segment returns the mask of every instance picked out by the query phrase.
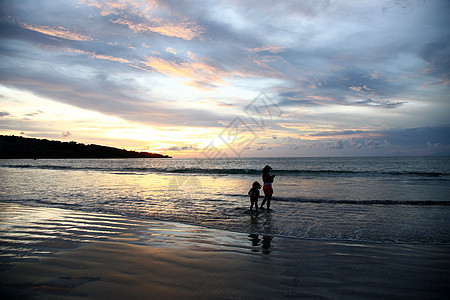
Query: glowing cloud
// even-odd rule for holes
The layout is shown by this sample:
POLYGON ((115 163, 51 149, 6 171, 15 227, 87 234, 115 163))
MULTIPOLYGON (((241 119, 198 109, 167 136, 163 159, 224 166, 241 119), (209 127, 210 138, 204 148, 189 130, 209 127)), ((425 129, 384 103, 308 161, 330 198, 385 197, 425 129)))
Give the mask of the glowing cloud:
POLYGON ((239 72, 230 73, 221 68, 221 67, 205 61, 203 61, 191 53, 189 53, 191 60, 189 61, 185 60, 181 61, 169 61, 159 57, 152 56, 146 57, 142 62, 145 66, 165 75, 171 77, 181 77, 188 80, 188 84, 200 88, 214 87, 215 84, 220 83, 224 83, 223 78, 234 76, 241 76, 239 72))
POLYGON ((156 33, 167 36, 181 38, 187 40, 191 40, 196 37, 200 35, 203 31, 199 27, 192 23, 185 22, 178 24, 169 23, 158 25, 151 25, 146 22, 142 23, 135 23, 128 20, 120 19, 111 22, 127 26, 131 30, 136 33, 142 33, 151 32, 156 33))
POLYGON ((121 58, 111 56, 107 55, 98 54, 94 52, 90 51, 85 51, 76 49, 66 48, 65 49, 66 51, 76 53, 82 54, 90 56, 94 58, 116 62, 127 64, 131 64, 131 62, 129 60, 121 58))
POLYGON ((89 36, 85 35, 84 35, 71 31, 68 29, 61 26, 55 26, 33 25, 25 23, 19 22, 19 25, 24 28, 44 34, 51 36, 65 39, 69 40, 80 41, 90 41, 94 39, 89 36))
POLYGON ((186 18, 173 18, 169 17, 164 6, 160 6, 156 1, 138 1, 140 0, 131 1, 114 0, 107 1, 86 0, 85 3, 90 6, 97 8, 102 16, 112 15, 117 18, 110 21, 113 23, 126 26, 135 33, 156 33, 167 36, 181 38, 186 40, 190 40, 201 35, 205 31, 194 22, 190 21, 186 18), (127 18, 119 17, 123 15, 127 18))
POLYGON ((254 53, 267 51, 268 52, 275 53, 279 53, 283 51, 284 51, 285 47, 275 46, 260 46, 262 47, 251 48, 245 49, 248 50, 250 52, 254 53))
POLYGON ((167 47, 166 50, 166 52, 171 53, 175 55, 177 54, 175 50, 173 48, 169 47, 167 47))
MULTIPOLYGON (((35 0, 2 0, 2 16, 0 20, 0 133, 16 134, 24 132, 29 136, 61 139, 61 131, 78 141, 100 139, 119 147, 147 148, 191 155, 202 150, 237 117, 258 136, 245 155, 281 155, 285 156, 332 155, 336 150, 339 155, 390 155, 424 149, 438 155, 450 153, 448 137, 449 85, 448 0, 424 1, 408 1, 408 6, 397 0, 373 1, 268 1, 231 1, 87 0, 63 1, 35 0), (258 116, 249 116, 247 107, 262 91, 271 98, 271 103, 252 105, 258 116), (255 121, 272 109, 282 111, 281 117, 271 119, 262 126, 255 121)), ((219 139, 215 147, 235 146, 219 139)), ((238 138, 251 138, 251 134, 241 134, 238 138)))

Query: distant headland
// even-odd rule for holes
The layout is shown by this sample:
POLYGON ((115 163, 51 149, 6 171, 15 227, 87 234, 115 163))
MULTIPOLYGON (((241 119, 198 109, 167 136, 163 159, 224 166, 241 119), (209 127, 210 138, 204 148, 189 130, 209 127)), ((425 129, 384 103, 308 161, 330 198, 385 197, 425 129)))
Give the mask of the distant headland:
POLYGON ((45 139, 26 138, 18 136, 10 136, 0 135, 0 159, 26 159, 55 158, 171 158, 170 156, 154 153, 129 151, 112 147, 91 144, 87 145, 73 141, 69 142, 54 141, 45 139))

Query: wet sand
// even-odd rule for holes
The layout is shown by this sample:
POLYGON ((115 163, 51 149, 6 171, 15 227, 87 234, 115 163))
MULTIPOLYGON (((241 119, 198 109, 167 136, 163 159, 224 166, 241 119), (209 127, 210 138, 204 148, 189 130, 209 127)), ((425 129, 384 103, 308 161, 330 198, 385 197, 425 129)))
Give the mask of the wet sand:
POLYGON ((237 233, 175 223, 132 218, 102 213, 76 211, 65 209, 20 206, 15 204, 0 204, 0 244, 1 248, 0 283, 0 293, 3 299, 62 299, 128 299, 170 299, 174 298, 247 299, 311 298, 318 299, 445 299, 450 291, 450 245, 381 244, 303 240, 237 233))

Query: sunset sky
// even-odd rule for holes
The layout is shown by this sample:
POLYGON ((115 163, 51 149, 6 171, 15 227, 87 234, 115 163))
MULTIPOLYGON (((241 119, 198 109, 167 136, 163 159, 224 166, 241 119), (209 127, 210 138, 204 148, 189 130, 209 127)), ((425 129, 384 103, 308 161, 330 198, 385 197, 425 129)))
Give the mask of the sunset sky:
POLYGON ((141 151, 159 152, 177 157, 233 157, 403 155, 450 155, 450 62, 450 0, 377 1, 367 0, 246 1, 46 0, 0 0, 0 134, 99 144, 141 151))

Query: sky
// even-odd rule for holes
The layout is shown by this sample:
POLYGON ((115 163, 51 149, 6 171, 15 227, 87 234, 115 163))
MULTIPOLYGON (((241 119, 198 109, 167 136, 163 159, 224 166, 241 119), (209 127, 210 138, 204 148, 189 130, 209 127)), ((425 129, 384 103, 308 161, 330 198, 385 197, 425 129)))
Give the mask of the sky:
POLYGON ((450 62, 450 2, 446 0, 391 0, 216 1, 86 0, 0 0, 0 134, 104 145, 132 150, 162 153, 177 157, 277 157, 411 155, 450 155, 450 62))

